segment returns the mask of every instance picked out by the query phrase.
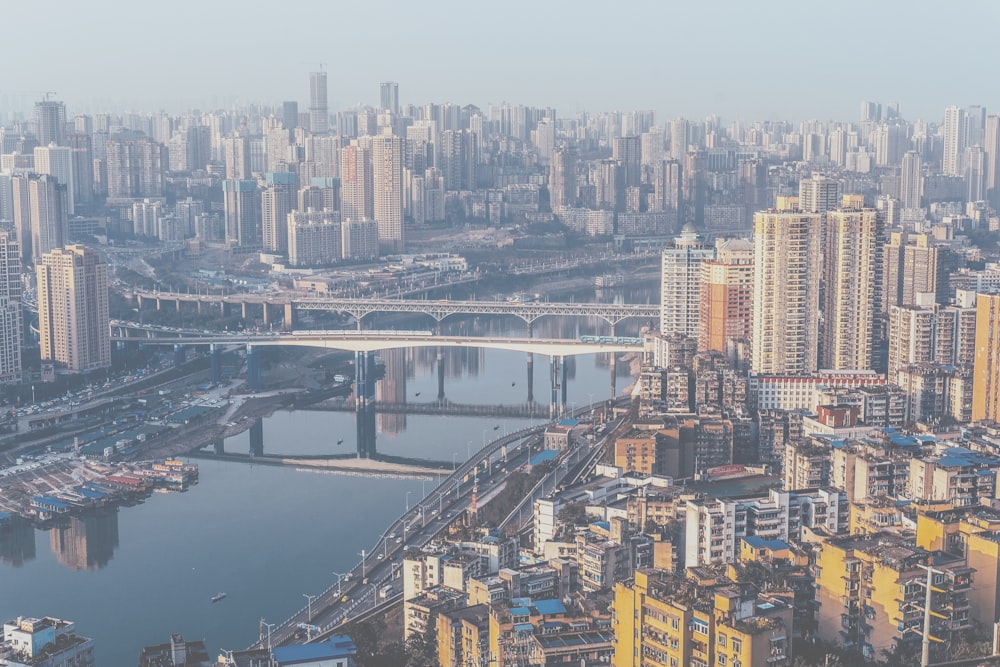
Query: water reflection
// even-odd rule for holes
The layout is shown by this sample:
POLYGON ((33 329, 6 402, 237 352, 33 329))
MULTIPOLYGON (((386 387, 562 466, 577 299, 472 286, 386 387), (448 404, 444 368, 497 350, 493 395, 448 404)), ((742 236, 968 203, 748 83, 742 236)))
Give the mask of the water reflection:
POLYGON ((35 533, 32 524, 28 521, 20 517, 14 516, 0 529, 0 562, 17 567, 19 567, 36 558, 35 533))
POLYGON ((114 551, 119 545, 118 520, 118 508, 104 508, 69 518, 69 524, 50 528, 50 546, 58 561, 70 569, 79 570, 96 570, 106 567, 112 558, 114 551))

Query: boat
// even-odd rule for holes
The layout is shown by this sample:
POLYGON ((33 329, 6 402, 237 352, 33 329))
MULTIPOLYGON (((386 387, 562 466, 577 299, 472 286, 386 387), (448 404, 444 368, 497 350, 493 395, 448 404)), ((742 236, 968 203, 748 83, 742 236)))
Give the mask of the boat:
POLYGON ((214 603, 220 601, 226 597, 226 593, 222 592, 219 592, 211 598, 211 602, 214 603))

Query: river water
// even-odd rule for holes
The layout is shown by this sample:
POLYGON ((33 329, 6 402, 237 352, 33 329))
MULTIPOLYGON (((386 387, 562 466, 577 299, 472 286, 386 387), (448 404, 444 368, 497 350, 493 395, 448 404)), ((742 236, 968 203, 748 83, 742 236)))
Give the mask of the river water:
MULTIPOLYGON (((136 664, 141 646, 166 642, 174 632, 191 639, 205 639, 213 657, 219 649, 241 649, 256 639, 261 618, 278 623, 306 604, 304 594, 322 591, 359 560, 359 551, 374 543, 385 527, 437 481, 373 478, 199 459, 200 482, 183 493, 155 494, 142 504, 71 520, 68 527, 39 531, 28 528, 0 536, 0 621, 24 616, 54 616, 76 621, 79 633, 96 639, 97 664, 115 667, 136 664), (221 590, 228 596, 214 605, 209 599, 221 590)), ((377 450, 384 454, 459 462, 486 441, 529 424, 528 419, 415 415, 378 415, 377 450)), ((513 405, 527 400, 526 355, 492 350, 444 349, 445 398, 462 404, 513 405)), ((349 453, 356 448, 354 414, 300 410, 275 414, 263 420, 264 451, 281 454, 349 453)), ((386 373, 378 388, 382 400, 419 402, 438 398, 437 350, 383 351, 386 373)), ((579 405, 610 397, 610 361, 606 354, 574 357, 568 365, 568 402, 579 405)), ((535 336, 550 337, 607 334, 606 323, 545 318, 535 324, 535 336)), ((495 317, 448 323, 445 331, 519 335, 524 324, 495 317)), ((534 356, 534 399, 547 404, 549 396, 548 358, 534 356)), ((249 452, 247 431, 224 442, 228 452, 249 452)), ((602 297, 646 303, 642 297, 608 289, 602 297)), ((618 392, 629 383, 627 364, 618 363, 618 392)))

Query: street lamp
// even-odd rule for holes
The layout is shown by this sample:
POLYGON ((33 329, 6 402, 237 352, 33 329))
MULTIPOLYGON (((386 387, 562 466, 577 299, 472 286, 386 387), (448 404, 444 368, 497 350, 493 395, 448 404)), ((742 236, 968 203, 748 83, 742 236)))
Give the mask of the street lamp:
POLYGON ((302 594, 307 600, 307 610, 308 622, 312 624, 312 610, 311 606, 313 600, 320 597, 319 595, 302 594))
POLYGON ((339 599, 342 595, 341 582, 343 577, 347 573, 339 573, 334 571, 332 574, 337 575, 338 597, 339 599))
POLYGON ((365 577, 365 565, 366 553, 364 549, 363 548, 360 552, 361 557, 362 579, 366 578, 365 577))
POLYGON ((472 441, 470 440, 471 441, 467 441, 467 462, 471 457, 471 447, 472 441))
POLYGON ((458 456, 457 452, 453 452, 453 472, 457 470, 457 456, 458 456))
POLYGON ((261 632, 263 636, 263 630, 266 626, 267 631, 266 636, 266 646, 269 653, 271 650, 271 635, 272 629, 278 625, 277 623, 267 623, 262 617, 260 620, 261 632))

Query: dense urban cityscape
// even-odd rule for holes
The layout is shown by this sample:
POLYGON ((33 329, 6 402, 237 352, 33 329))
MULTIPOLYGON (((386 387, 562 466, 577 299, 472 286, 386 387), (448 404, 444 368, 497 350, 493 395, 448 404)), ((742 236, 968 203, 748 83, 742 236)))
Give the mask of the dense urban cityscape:
POLYGON ((29 109, 0 119, 0 665, 279 666, 750 666, 1000 664, 1000 117, 981 106, 946 105, 940 118, 909 118, 904 103, 864 101, 854 119, 787 121, 665 117, 651 110, 571 113, 520 104, 405 103, 405 83, 373 83, 370 103, 331 109, 326 68, 318 67, 300 81, 307 103, 247 104, 207 111, 78 113, 54 91, 34 94, 29 109), (36 552, 36 535, 48 534, 52 555, 36 552))

